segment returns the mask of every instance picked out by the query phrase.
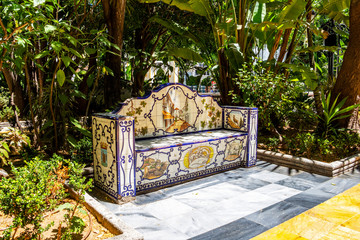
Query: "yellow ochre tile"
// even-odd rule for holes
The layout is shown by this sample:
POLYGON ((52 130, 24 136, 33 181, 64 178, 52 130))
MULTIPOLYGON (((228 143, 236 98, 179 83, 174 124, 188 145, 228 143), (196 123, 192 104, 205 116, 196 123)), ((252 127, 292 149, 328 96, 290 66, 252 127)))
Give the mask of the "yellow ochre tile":
POLYGON ((337 205, 321 204, 314 208, 307 211, 307 214, 311 215, 311 216, 319 218, 339 225, 347 221, 358 214, 358 212, 357 211, 353 211, 343 208, 339 208, 337 205))
POLYGON ((340 226, 339 226, 320 239, 321 240, 359 240, 360 238, 360 232, 344 227, 340 226))
POLYGON ((306 212, 302 214, 295 217, 280 225, 278 226, 285 231, 290 232, 299 236, 309 239, 315 240, 319 239, 328 233, 335 227, 337 226, 337 225, 333 223, 310 215, 306 212))
POLYGON ((307 240, 307 239, 292 233, 290 233, 280 229, 277 228, 279 227, 276 227, 272 229, 267 231, 251 239, 252 240, 268 240, 272 239, 277 240, 307 240))
POLYGON ((323 205, 331 207, 335 207, 348 210, 349 211, 351 211, 359 213, 360 211, 360 198, 355 198, 357 197, 353 196, 355 194, 345 194, 345 193, 337 196, 319 205, 323 206, 323 205))
POLYGON ((345 227, 358 231, 360 231, 360 213, 358 214, 347 221, 344 223, 340 225, 344 227, 345 227))
POLYGON ((360 184, 357 185, 343 192, 342 194, 346 195, 350 195, 358 199, 360 198, 360 184))

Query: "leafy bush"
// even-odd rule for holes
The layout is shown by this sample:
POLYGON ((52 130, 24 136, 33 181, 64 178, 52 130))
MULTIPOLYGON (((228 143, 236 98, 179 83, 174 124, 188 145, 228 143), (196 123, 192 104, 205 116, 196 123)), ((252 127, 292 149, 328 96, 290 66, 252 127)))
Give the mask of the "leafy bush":
POLYGON ((80 139, 74 147, 73 147, 71 156, 72 160, 78 163, 84 163, 86 164, 91 163, 93 158, 92 139, 88 137, 83 137, 85 138, 80 139))
POLYGON ((8 121, 14 118, 14 113, 12 109, 9 104, 11 103, 9 101, 10 97, 9 91, 7 91, 4 87, 0 87, 0 121, 8 121))
POLYGON ((7 165, 10 157, 10 155, 18 154, 26 148, 31 148, 30 140, 28 136, 20 131, 16 129, 12 128, 10 128, 6 131, 2 132, 0 132, 0 166, 7 165))
MULTIPOLYGON (((350 155, 354 154, 360 150, 360 137, 357 133, 349 131, 341 130, 336 135, 332 135, 326 138, 314 132, 305 132, 299 133, 295 136, 284 138, 285 146, 287 147, 282 150, 296 156, 319 160, 329 162, 350 156, 350 155)), ((269 150, 278 150, 272 146, 273 139, 271 138, 266 139, 262 138, 266 145, 269 150)))
MULTIPOLYGON (((3 238, 8 239, 13 238, 19 229, 24 230, 20 232, 20 237, 26 239, 40 239, 42 233, 48 229, 53 223, 48 225, 43 228, 41 225, 45 212, 55 209, 67 195, 64 188, 65 181, 69 181, 76 191, 82 193, 90 187, 91 181, 85 184, 85 180, 81 175, 82 165, 64 160, 55 154, 51 159, 47 161, 39 158, 35 158, 31 161, 26 163, 25 167, 17 168, 12 166, 13 178, 3 179, 0 182, 0 210, 5 214, 13 217, 12 225, 4 232, 3 238)), ((70 212, 66 218, 67 227, 64 232, 60 233, 58 236, 62 234, 62 239, 70 239, 71 233, 77 229, 82 229, 73 227, 75 223, 79 224, 79 220, 74 216, 74 212, 70 212)), ((79 201, 73 209, 75 211, 79 203, 79 201)))
POLYGON ((238 78, 234 81, 242 92, 242 95, 237 95, 231 92, 232 98, 234 103, 244 104, 247 106, 257 107, 259 110, 259 127, 263 129, 272 130, 270 129, 281 127, 286 125, 288 121, 302 119, 306 117, 300 110, 302 108, 309 108, 309 103, 305 101, 308 99, 304 95, 305 88, 300 82, 287 79, 284 74, 276 74, 262 66, 262 62, 257 62, 252 64, 245 64, 242 68, 238 70, 238 78), (299 103, 298 98, 303 101, 299 103))

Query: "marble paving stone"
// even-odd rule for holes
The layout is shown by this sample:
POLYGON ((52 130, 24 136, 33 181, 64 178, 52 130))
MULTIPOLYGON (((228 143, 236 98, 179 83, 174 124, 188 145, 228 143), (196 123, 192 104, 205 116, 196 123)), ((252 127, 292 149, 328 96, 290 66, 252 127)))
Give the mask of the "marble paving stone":
POLYGON ((322 183, 331 179, 331 177, 328 177, 319 175, 306 172, 302 172, 304 173, 301 173, 295 176, 298 178, 299 178, 309 181, 320 183, 322 183))
POLYGON ((293 233, 282 230, 281 229, 273 228, 251 239, 252 240, 276 240, 309 240, 293 233))
POLYGON ((235 221, 215 229, 192 238, 190 239, 195 240, 244 240, 249 239, 267 230, 267 228, 259 224, 243 218, 235 221))
POLYGON ((250 191, 246 189, 232 184, 226 183, 217 184, 201 189, 195 190, 191 192, 179 195, 174 196, 173 198, 192 207, 200 209, 209 206, 225 199, 228 199, 238 195, 250 191))
POLYGON ((309 209, 329 199, 334 196, 336 195, 334 194, 322 191, 315 189, 310 189, 284 200, 285 201, 293 204, 296 205, 302 206, 309 209))
POLYGON ((360 183, 359 179, 349 178, 342 178, 336 177, 324 182, 317 187, 318 190, 326 192, 337 195, 337 194, 341 193, 350 188, 360 183))
POLYGON ((268 171, 282 174, 290 176, 294 176, 302 173, 304 172, 296 169, 292 169, 290 168, 277 165, 262 161, 263 162, 258 162, 256 166, 260 167, 264 170, 268 170, 268 171))
POLYGON ((288 176, 283 174, 275 173, 271 172, 267 170, 265 170, 249 175, 250 177, 258 179, 269 182, 273 183, 284 179, 290 177, 288 176))
POLYGON ((119 214, 123 212, 132 211, 142 211, 142 208, 140 208, 136 205, 131 202, 120 205, 118 204, 106 202, 101 202, 102 204, 110 210, 111 210, 111 212, 115 214, 119 214))
POLYGON ((234 221, 242 217, 244 217, 257 211, 279 202, 278 200, 262 194, 251 191, 246 193, 235 196, 233 198, 220 201, 219 202, 200 209, 199 210, 206 214, 210 217, 218 219, 222 224, 226 224, 230 222, 234 221))
POLYGON ((247 219, 253 221, 262 225, 268 228, 271 228, 280 224, 286 221, 299 214, 304 212, 309 209, 303 207, 284 202, 283 201, 263 209, 245 217, 247 219))
POLYGON ((163 190, 158 190, 158 191, 147 193, 148 194, 137 195, 135 200, 134 203, 134 204, 141 205, 145 204, 150 203, 161 200, 168 198, 168 197, 164 192, 163 190))
POLYGON ((213 175, 207 177, 184 183, 163 189, 161 191, 167 196, 174 196, 188 193, 211 186, 224 182, 219 180, 216 176, 217 175, 213 175))
POLYGON ((150 226, 158 226, 162 225, 162 221, 158 219, 151 214, 142 210, 143 211, 128 211, 116 214, 119 218, 129 225, 134 228, 140 228, 150 226))
POLYGON ((191 237, 199 235, 205 232, 209 231, 222 225, 220 221, 218 219, 209 217, 208 215, 197 210, 194 210, 194 211, 174 217, 165 220, 166 224, 170 226, 174 229, 188 236, 188 238, 191 237))
POLYGON ((147 240, 170 240, 168 239, 175 240, 184 240, 188 239, 188 236, 174 229, 163 223, 159 224, 161 225, 151 226, 145 226, 137 228, 135 229, 144 235, 144 239, 147 240))
POLYGON ((303 191, 307 190, 318 185, 318 183, 304 179, 299 178, 295 177, 291 177, 293 178, 289 178, 281 180, 275 183, 277 184, 289 187, 289 188, 293 188, 298 190, 303 191))
POLYGON ((268 182, 258 179, 245 176, 246 177, 238 178, 233 180, 229 180, 228 183, 236 185, 246 189, 253 190, 264 186, 270 184, 270 182, 268 182))
POLYGON ((166 219, 183 214, 190 212, 194 209, 191 207, 172 198, 170 198, 164 200, 148 204, 144 206, 144 210, 148 212, 159 219, 163 220, 166 219))
POLYGON ((255 192, 263 194, 278 200, 281 201, 290 197, 298 194, 302 192, 301 191, 293 188, 291 188, 277 184, 269 184, 255 190, 252 192, 255 192))

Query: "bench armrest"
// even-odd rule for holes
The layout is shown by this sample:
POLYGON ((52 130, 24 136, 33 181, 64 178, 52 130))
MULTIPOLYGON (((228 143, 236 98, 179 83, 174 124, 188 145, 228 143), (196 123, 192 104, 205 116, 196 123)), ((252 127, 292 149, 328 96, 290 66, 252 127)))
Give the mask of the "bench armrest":
POLYGON ((134 126, 134 118, 110 113, 103 113, 99 114, 94 114, 92 118, 93 145, 94 167, 94 176, 95 184, 109 194, 117 199, 121 198, 123 196, 134 196, 136 192, 135 185, 135 149, 134 126))
POLYGON ((258 108, 245 107, 227 106, 223 106, 223 111, 224 121, 223 119, 224 128, 233 130, 247 132, 248 134, 248 145, 247 149, 248 159, 248 167, 256 164, 257 135, 258 123, 258 108))

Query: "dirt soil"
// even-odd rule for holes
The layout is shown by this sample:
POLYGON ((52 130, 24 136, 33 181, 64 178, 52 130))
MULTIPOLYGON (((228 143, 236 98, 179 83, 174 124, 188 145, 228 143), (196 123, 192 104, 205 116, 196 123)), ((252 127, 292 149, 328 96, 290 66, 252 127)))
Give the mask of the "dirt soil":
MULTIPOLYGON (((74 235, 72 239, 75 240, 87 239, 88 240, 96 239, 97 240, 105 239, 115 236, 111 233, 97 221, 95 217, 87 210, 88 214, 84 214, 78 211, 77 211, 75 215, 82 218, 86 224, 86 228, 84 229, 83 233, 78 235, 74 235), (90 221, 89 216, 91 219, 90 221)), ((44 226, 54 221, 54 225, 47 231, 43 235, 41 239, 52 240, 56 240, 60 223, 64 220, 64 215, 68 211, 64 210, 59 211, 53 211, 45 214, 43 225, 44 226)), ((9 226, 10 226, 12 222, 12 218, 4 215, 1 211, 0 214, 0 239, 2 239, 2 235, 4 230, 9 226)), ((65 202, 69 202, 75 204, 75 201, 71 199, 66 199, 65 202)), ((84 209, 86 207, 81 207, 84 209)))

